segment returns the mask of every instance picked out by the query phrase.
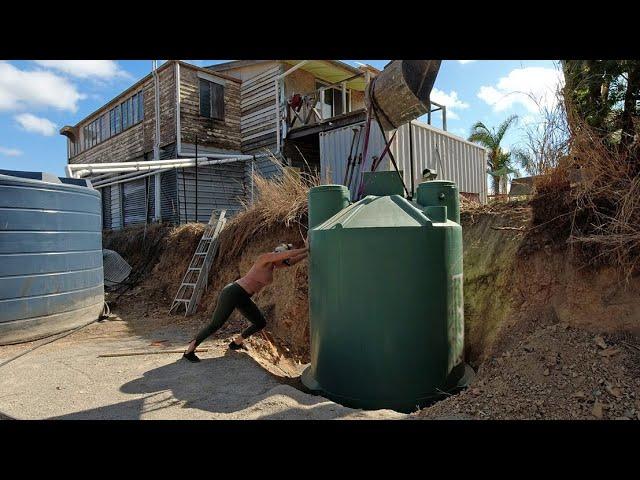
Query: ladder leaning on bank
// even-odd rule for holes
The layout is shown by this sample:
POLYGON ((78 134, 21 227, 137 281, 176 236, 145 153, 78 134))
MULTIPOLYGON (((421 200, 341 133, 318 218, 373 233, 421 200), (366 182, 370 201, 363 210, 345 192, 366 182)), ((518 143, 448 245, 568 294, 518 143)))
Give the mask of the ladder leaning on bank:
POLYGON ((216 220, 216 211, 213 211, 210 219, 205 229, 173 302, 169 312, 177 311, 179 306, 184 305, 185 309, 185 316, 194 314, 199 301, 206 286, 210 267, 213 261, 217 251, 219 234, 226 224, 226 210, 222 210, 216 220))

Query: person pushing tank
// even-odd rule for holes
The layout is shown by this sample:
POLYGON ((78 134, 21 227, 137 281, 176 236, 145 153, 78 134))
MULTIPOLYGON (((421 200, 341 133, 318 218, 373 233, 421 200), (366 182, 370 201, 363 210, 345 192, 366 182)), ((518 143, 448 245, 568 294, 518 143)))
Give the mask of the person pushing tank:
POLYGON ((243 341, 266 326, 266 321, 262 313, 257 306, 250 298, 273 281, 273 270, 281 268, 285 268, 295 265, 307 257, 308 253, 308 246, 306 242, 303 248, 293 249, 291 244, 282 244, 277 246, 273 252, 260 255, 251 268, 243 277, 225 286, 220 293, 217 304, 210 323, 200 331, 190 343, 182 357, 192 362, 199 362, 200 360, 195 353, 196 347, 225 324, 236 307, 252 324, 233 340, 229 343, 229 348, 233 350, 244 348, 243 341))

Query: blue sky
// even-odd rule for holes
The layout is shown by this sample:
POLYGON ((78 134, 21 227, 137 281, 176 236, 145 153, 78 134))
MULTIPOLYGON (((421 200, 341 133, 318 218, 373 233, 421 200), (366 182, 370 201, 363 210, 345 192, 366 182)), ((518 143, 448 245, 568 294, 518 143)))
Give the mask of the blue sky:
MULTIPOLYGON (((57 133, 63 125, 73 125, 150 72, 151 60, 129 61, 0 61, 0 169, 43 171, 63 175, 66 162, 66 139, 57 133)), ((442 64, 432 94, 432 100, 448 106, 447 130, 456 135, 467 137, 472 124, 478 120, 493 128, 512 113, 520 117, 519 125, 506 137, 505 146, 514 148, 522 139, 524 125, 537 119, 538 108, 527 93, 544 102, 552 102, 551 92, 562 78, 554 61, 446 60, 442 64)), ((352 64, 367 63, 381 69, 389 60, 345 60, 352 64)), ((185 60, 200 66, 215 64, 226 60, 185 60)), ((440 116, 434 115, 433 124, 440 127, 440 116)))

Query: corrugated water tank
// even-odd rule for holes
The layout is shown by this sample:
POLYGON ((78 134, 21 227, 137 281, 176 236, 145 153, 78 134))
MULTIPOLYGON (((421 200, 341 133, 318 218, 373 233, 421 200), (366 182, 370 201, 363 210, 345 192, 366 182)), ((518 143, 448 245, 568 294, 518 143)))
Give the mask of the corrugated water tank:
POLYGON ((103 309, 104 299, 101 231, 102 227, 100 194, 85 180, 61 178, 45 173, 0 170, 0 345, 33 340, 68 330, 89 323, 98 318, 103 309))

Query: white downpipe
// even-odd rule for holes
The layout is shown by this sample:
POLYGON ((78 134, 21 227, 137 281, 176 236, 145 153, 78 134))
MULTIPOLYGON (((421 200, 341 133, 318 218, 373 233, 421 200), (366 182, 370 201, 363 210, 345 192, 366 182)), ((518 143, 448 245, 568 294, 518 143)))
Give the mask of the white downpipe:
MULTIPOLYGON (((187 168, 196 166, 196 163, 194 159, 183 159, 185 161, 171 162, 160 165, 147 165, 133 166, 111 167, 104 168, 98 164, 94 167, 77 172, 82 175, 93 174, 118 173, 133 172, 141 172, 171 168, 187 168)), ((212 165, 218 163, 225 163, 246 160, 245 158, 240 158, 236 157, 228 159, 209 159, 205 157, 199 157, 198 159, 197 166, 203 166, 212 165)))
MULTIPOLYGON (((174 167, 165 167, 154 169, 146 173, 136 174, 139 172, 130 173, 99 182, 93 186, 95 188, 101 188, 120 183, 134 181, 152 175, 170 170, 174 167)), ((241 159, 224 159, 222 160, 210 160, 203 162, 199 162, 197 166, 203 166, 216 165, 235 162, 241 159)))
MULTIPOLYGON (((95 163, 75 164, 68 166, 75 170, 82 168, 87 168, 98 165, 101 166, 110 167, 142 165, 160 165, 168 163, 174 163, 184 161, 193 161, 193 157, 191 158, 181 158, 162 160, 141 161, 131 162, 115 162, 95 163)), ((219 154, 202 154, 198 159, 206 158, 228 159, 226 158, 241 159, 249 159, 253 157, 251 155, 235 154, 219 154)))
MULTIPOLYGON (((69 165, 70 169, 69 171, 78 175, 84 175, 102 170, 102 174, 111 171, 115 172, 122 171, 131 171, 136 168, 145 169, 151 166, 159 166, 186 167, 195 165, 193 158, 174 159, 149 161, 129 162, 115 162, 82 164, 77 164, 69 165)), ((250 155, 214 154, 205 154, 198 158, 199 162, 211 159, 221 159, 248 160, 254 158, 250 155)))
POLYGON ((179 62, 176 62, 175 67, 175 82, 176 88, 175 95, 176 103, 175 107, 176 123, 176 141, 177 155, 179 156, 181 153, 181 105, 180 82, 181 84, 180 75, 180 66, 179 62))
POLYGON ((155 134, 153 150, 154 152, 154 160, 160 160, 160 116, 160 96, 159 77, 157 71, 157 60, 153 60, 152 64, 153 68, 152 72, 154 80, 154 105, 155 127, 155 134))

